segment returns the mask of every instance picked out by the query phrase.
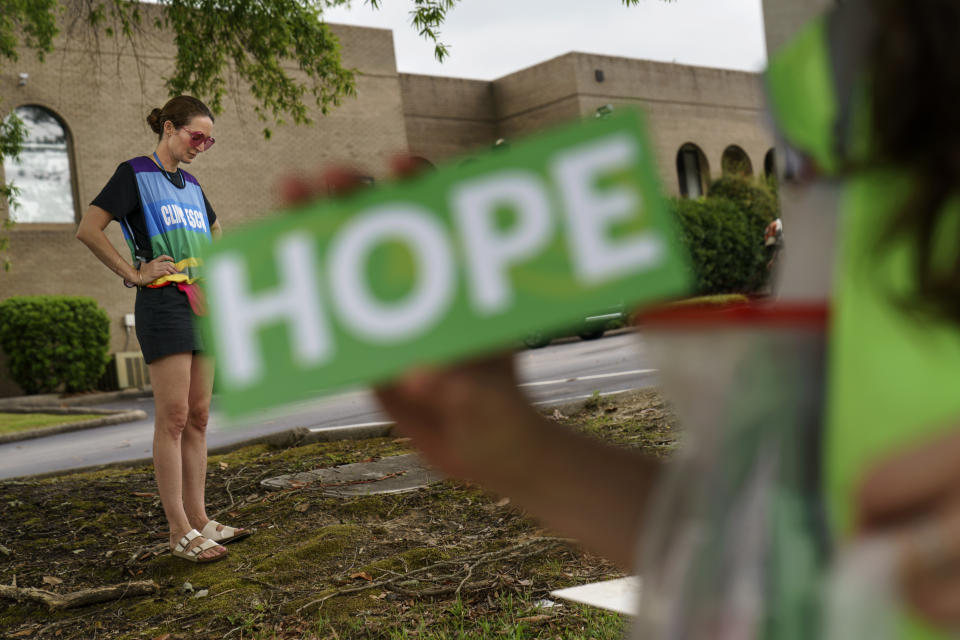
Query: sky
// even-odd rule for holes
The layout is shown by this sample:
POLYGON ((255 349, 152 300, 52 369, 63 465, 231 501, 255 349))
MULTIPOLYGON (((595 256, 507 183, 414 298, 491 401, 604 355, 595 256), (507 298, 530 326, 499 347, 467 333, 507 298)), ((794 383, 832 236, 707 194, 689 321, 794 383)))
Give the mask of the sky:
POLYGON ((491 80, 571 51, 575 51, 759 72, 766 63, 761 0, 642 0, 637 6, 624 7, 619 0, 463 0, 450 11, 440 37, 450 48, 450 56, 441 64, 434 59, 432 44, 420 37, 410 25, 409 14, 413 0, 383 0, 380 10, 374 10, 363 0, 353 0, 353 7, 326 10, 325 18, 328 22, 387 28, 393 30, 398 70, 402 72, 491 80))

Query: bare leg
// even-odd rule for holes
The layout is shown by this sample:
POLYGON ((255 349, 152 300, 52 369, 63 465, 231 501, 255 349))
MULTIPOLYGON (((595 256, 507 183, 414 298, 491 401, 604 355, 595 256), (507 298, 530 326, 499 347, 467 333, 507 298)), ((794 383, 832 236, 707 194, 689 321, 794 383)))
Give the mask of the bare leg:
MULTIPOLYGON (((184 509, 181 454, 183 435, 188 419, 188 398, 191 381, 191 367, 192 353, 180 353, 160 358, 149 365, 155 403, 155 424, 153 448, 154 465, 158 489, 170 529, 170 545, 175 545, 192 527, 184 509)), ((204 558, 211 558, 226 552, 223 547, 214 547, 200 554, 204 558)), ((204 538, 196 538, 190 546, 203 543, 204 538)))
POLYGON ((194 529, 201 530, 210 519, 206 513, 205 496, 205 486, 207 463, 206 427, 208 422, 213 383, 213 362, 210 357, 194 354, 191 367, 191 380, 188 398, 188 414, 187 425, 183 433, 181 452, 182 460, 183 503, 189 521, 194 529))
POLYGON ((192 356, 190 387, 188 397, 188 411, 186 427, 184 431, 181 451, 182 459, 183 499, 186 515, 195 529, 201 529, 209 519, 205 509, 205 486, 207 463, 206 428, 208 421, 213 379, 211 363, 208 358, 198 355, 192 356))

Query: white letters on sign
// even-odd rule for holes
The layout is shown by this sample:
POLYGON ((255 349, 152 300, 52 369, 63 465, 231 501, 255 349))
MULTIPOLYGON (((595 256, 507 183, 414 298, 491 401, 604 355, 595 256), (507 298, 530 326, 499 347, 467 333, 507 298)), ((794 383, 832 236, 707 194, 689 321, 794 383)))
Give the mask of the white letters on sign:
POLYGON ((561 192, 564 209, 569 227, 567 238, 578 274, 585 283, 594 284, 652 264, 661 258, 664 248, 660 240, 649 234, 636 234, 614 243, 610 237, 609 228, 613 223, 626 220, 636 213, 641 205, 640 196, 636 191, 623 188, 608 188, 599 193, 593 188, 600 177, 631 166, 640 151, 636 141, 627 135, 615 135, 566 152, 553 163, 552 172, 556 183, 561 192))
POLYGON ((444 229, 430 212, 410 204, 382 206, 366 211, 344 227, 335 238, 330 249, 329 272, 334 305, 345 327, 366 338, 376 342, 398 341, 420 333, 433 325, 450 304, 454 291, 456 269, 444 229), (416 261, 416 280, 412 292, 399 302, 385 303, 375 299, 366 280, 366 264, 372 250, 379 244, 391 240, 402 241, 412 252, 416 261))
POLYGON ((210 264, 208 274, 210 286, 217 289, 218 295, 213 299, 218 306, 217 315, 225 319, 215 337, 220 342, 217 352, 223 361, 223 370, 236 387, 251 384, 260 378, 262 370, 262 356, 257 331, 266 325, 284 321, 292 329, 293 359, 306 367, 315 366, 332 354, 332 345, 321 303, 313 238, 306 234, 295 232, 280 239, 275 247, 279 285, 277 289, 250 295, 246 288, 249 278, 244 260, 226 254, 210 264))
POLYGON ((508 306, 513 299, 508 270, 510 266, 533 257, 546 244, 552 229, 549 200, 541 179, 533 172, 507 171, 466 183, 454 190, 451 198, 453 211, 460 228, 460 234, 467 260, 467 271, 475 307, 483 314, 494 314, 508 306), (516 216, 516 222, 506 232, 496 229, 496 213, 499 208, 509 209, 516 216))
MULTIPOLYGON (((219 322, 215 336, 226 382, 235 389, 254 385, 264 373, 264 357, 258 334, 265 326, 283 324, 289 327, 293 360, 306 369, 324 365, 334 356, 329 313, 334 313, 342 330, 370 343, 393 344, 422 336, 440 323, 456 298, 460 268, 464 273, 467 298, 475 311, 484 317, 508 312, 515 300, 511 270, 538 257, 553 241, 563 225, 570 272, 584 285, 594 285, 652 265, 662 258, 666 249, 658 235, 644 231, 615 235, 615 225, 628 222, 639 213, 642 198, 636 189, 614 181, 605 186, 603 179, 635 167, 640 150, 638 142, 627 134, 617 134, 562 152, 550 163, 548 180, 531 170, 507 169, 470 179, 450 188, 448 222, 420 205, 407 202, 380 203, 351 215, 324 245, 322 259, 315 254, 319 242, 307 230, 290 232, 278 239, 274 255, 278 283, 274 289, 250 293, 248 266, 238 254, 224 253, 208 263, 208 277, 219 322), (414 258, 412 289, 397 301, 378 300, 368 279, 368 264, 374 250, 388 242, 402 243, 414 258), (498 211, 510 212, 509 224, 498 225, 498 211), (457 265, 453 255, 462 250, 465 264, 457 265)), ((203 225, 201 212, 187 211, 187 223, 203 225)), ((183 210, 164 210, 164 220, 183 219, 183 210)))

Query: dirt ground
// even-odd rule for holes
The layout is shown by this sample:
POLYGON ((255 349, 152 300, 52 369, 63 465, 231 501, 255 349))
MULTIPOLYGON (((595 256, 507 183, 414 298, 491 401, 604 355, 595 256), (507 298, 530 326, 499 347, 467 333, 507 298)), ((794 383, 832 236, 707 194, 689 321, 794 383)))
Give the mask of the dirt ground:
MULTIPOLYGON (((256 535, 231 546, 229 559, 211 565, 193 565, 166 553, 166 527, 150 467, 113 468, 28 481, 0 481, 0 585, 41 589, 61 596, 88 588, 120 586, 110 601, 55 611, 43 603, 0 598, 0 638, 142 638, 168 640, 203 638, 617 638, 624 625, 619 615, 577 605, 543 606, 550 590, 622 576, 616 567, 543 530, 510 502, 468 485, 444 481, 413 493, 341 499, 327 497, 314 485, 269 492, 259 484, 263 478, 409 452, 404 440, 384 438, 316 444, 288 449, 253 446, 210 459, 207 495, 210 511, 223 522, 256 528, 256 535), (151 580, 158 586, 154 594, 130 595, 131 583, 151 580)), ((549 410, 552 418, 606 440, 666 456, 676 444, 675 419, 654 391, 646 391, 593 400, 568 416, 549 410)))

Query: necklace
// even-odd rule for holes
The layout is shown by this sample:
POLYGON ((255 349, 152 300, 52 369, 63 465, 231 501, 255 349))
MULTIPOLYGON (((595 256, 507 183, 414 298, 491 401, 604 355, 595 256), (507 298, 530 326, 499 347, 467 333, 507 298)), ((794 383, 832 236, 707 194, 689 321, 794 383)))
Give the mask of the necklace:
POLYGON ((153 156, 165 177, 170 181, 172 185, 178 188, 185 188, 185 180, 178 166, 177 171, 176 175, 179 179, 180 184, 178 184, 173 178, 170 173, 166 171, 155 151, 153 156))

